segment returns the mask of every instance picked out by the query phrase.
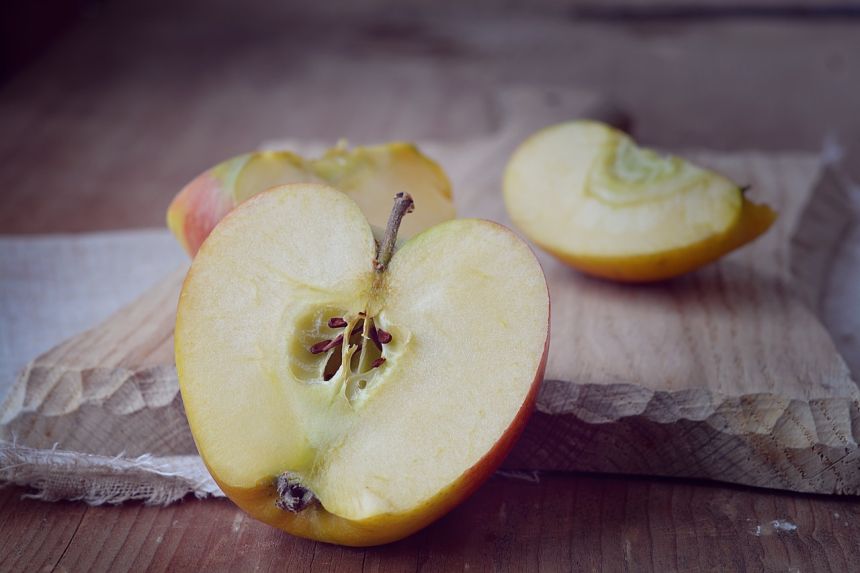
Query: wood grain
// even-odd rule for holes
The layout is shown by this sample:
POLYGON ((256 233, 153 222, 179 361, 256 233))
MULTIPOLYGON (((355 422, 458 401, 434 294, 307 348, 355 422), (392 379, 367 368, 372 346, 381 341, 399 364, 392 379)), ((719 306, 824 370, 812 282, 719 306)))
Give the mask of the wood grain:
POLYGON ((87 506, 75 503, 46 504, 32 500, 23 503, 18 500, 23 493, 19 488, 7 488, 0 491, 0 571, 51 571, 63 555, 74 536, 87 510, 87 506))
MULTIPOLYGON (((382 547, 363 549, 344 548, 297 539, 251 519, 226 500, 190 501, 160 509, 129 503, 122 509, 65 503, 50 505, 31 500, 15 501, 22 491, 14 487, 0 492, 0 503, 16 507, 14 516, 0 518, 0 540, 20 538, 24 527, 51 511, 51 520, 65 519, 62 512, 77 508, 83 515, 76 533, 62 555, 44 554, 45 563, 58 562, 57 571, 175 571, 179 570, 236 571, 420 571, 424 572, 473 571, 849 571, 860 559, 860 506, 856 501, 660 480, 553 474, 542 474, 538 483, 495 477, 453 513, 406 540, 382 547)), ((4 571, 37 570, 21 560, 2 564, 4 571)), ((44 534, 62 549, 66 541, 60 534, 44 534)), ((35 544, 30 554, 43 554, 35 544)))
MULTIPOLYGON (((291 7, 256 1, 206 3, 205 18, 198 13, 200 3, 183 0, 163 5, 133 0, 112 4, 71 32, 35 66, 3 85, 0 94, 0 186, 3 190, 0 232, 29 233, 163 226, 165 209, 176 190, 206 168, 276 136, 333 141, 342 136, 361 144, 393 138, 458 140, 493 130, 499 118, 490 95, 511 85, 591 89, 617 101, 636 118, 639 136, 651 144, 718 149, 819 149, 824 136, 835 133, 846 143, 860 141, 860 120, 854 96, 860 89, 858 36, 855 21, 752 20, 627 22, 616 26, 565 18, 496 13, 480 17, 414 18, 399 12, 356 18, 297 18, 291 7)), ((860 176, 860 161, 849 162, 860 176)))

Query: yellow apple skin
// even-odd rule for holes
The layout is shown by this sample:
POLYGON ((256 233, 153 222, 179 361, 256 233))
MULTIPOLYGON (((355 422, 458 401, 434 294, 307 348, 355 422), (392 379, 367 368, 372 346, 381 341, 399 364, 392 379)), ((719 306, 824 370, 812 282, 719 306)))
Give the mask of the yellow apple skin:
POLYGON ((411 535, 443 516, 471 496, 499 467, 518 439, 534 409, 536 398, 544 375, 549 345, 549 323, 543 356, 526 400, 508 429, 490 451, 455 482, 423 505, 408 513, 400 514, 388 514, 360 521, 346 519, 328 512, 318 504, 309 507, 299 513, 292 513, 278 509, 275 504, 277 495, 270 481, 254 489, 238 489, 226 485, 210 470, 214 479, 229 498, 248 514, 265 523, 299 537, 347 546, 362 547, 391 543, 411 535))
POLYGON ((778 216, 768 205, 754 203, 744 198, 741 212, 738 222, 727 232, 679 249, 653 254, 625 257, 590 257, 563 252, 548 245, 537 243, 545 250, 566 264, 591 276, 627 283, 652 283, 671 279, 688 273, 717 260, 726 254, 752 241, 767 231, 778 216))
MULTIPOLYGON (((417 182, 430 193, 437 193, 440 200, 432 204, 424 199, 422 215, 428 223, 435 224, 455 217, 450 181, 439 165, 421 153, 415 145, 405 142, 392 142, 385 144, 347 149, 343 146, 332 147, 321 158, 309 160, 289 151, 264 151, 248 153, 229 159, 202 173, 185 186, 173 199, 167 211, 167 225, 184 249, 193 257, 216 224, 237 205, 247 198, 272 186, 285 183, 312 182, 326 183, 348 193, 356 191, 378 195, 378 210, 375 203, 365 212, 372 224, 384 228, 391 197, 396 191, 408 190, 421 199, 421 190, 417 182), (240 178, 245 178, 266 161, 280 163, 290 171, 273 180, 263 177, 266 182, 260 188, 240 189, 240 178), (365 166, 365 171, 353 175, 349 170, 356 166, 365 166)), ((411 231, 422 230, 431 224, 427 224, 411 231)), ((401 233, 405 239, 413 233, 401 233)))
MULTIPOLYGON (((279 509, 276 504, 278 496, 271 477, 262 478, 258 486, 251 488, 234 487, 222 479, 207 460, 206 452, 198 447, 201 458, 215 481, 230 500, 252 517, 297 537, 354 547, 366 547, 395 542, 420 530, 449 512, 468 498, 498 469, 515 444, 534 410, 538 392, 543 380, 549 351, 551 306, 548 286, 544 284, 547 298, 547 322, 542 354, 525 399, 505 431, 489 451, 452 483, 420 506, 408 512, 383 514, 362 520, 351 520, 326 511, 318 502, 296 513, 279 509)), ((184 369, 183 355, 179 350, 181 342, 178 333, 175 339, 176 349, 176 366, 181 378, 184 369)), ((253 196, 246 204, 266 199, 265 195, 277 192, 276 188, 253 196)), ((509 228, 494 222, 484 221, 493 225, 521 241, 509 228)), ((185 286, 193 279, 195 267, 192 266, 184 282, 185 286)), ((236 211, 230 211, 222 218, 228 221, 236 211)))

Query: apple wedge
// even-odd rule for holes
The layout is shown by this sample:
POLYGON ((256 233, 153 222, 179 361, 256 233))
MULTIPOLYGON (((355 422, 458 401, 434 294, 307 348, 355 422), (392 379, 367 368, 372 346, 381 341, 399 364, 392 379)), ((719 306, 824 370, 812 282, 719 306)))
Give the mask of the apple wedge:
POLYGON ((458 504, 495 470, 512 446, 530 413, 544 369, 549 339, 549 297, 542 269, 528 246, 506 227, 483 220, 459 219, 436 225, 394 249, 398 225, 413 203, 410 196, 399 193, 382 242, 378 246, 360 206, 346 194, 318 184, 292 184, 265 191, 235 208, 212 232, 193 261, 180 295, 175 334, 176 361, 184 406, 200 454, 223 491, 250 515, 295 535, 340 544, 362 546, 391 542, 420 529, 458 504))
POLYGON ((777 215, 767 206, 754 203, 747 199, 742 188, 724 176, 697 166, 678 157, 663 155, 637 145, 625 134, 599 122, 575 121, 544 129, 526 140, 510 159, 504 175, 504 197, 507 210, 514 224, 534 242, 564 262, 588 274, 621 281, 642 282, 662 280, 694 270, 753 240, 769 228, 777 215))
POLYGON ((184 187, 171 203, 167 215, 167 225, 189 254, 194 256, 202 243, 221 218, 241 202, 262 191, 281 184, 308 182, 325 183, 349 194, 360 207, 373 226, 384 227, 390 208, 390 198, 394 193, 407 189, 422 206, 421 212, 405 221, 400 235, 405 238, 455 216, 450 183, 443 170, 411 143, 394 142, 387 144, 349 149, 343 143, 330 149, 318 159, 306 159, 290 151, 260 151, 246 154, 227 160, 201 174, 184 187))

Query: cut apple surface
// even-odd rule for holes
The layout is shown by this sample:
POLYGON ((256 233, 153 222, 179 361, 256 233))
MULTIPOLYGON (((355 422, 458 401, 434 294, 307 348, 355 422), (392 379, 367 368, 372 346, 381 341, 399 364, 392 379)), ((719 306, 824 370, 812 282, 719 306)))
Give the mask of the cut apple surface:
POLYGON ((196 444, 209 470, 227 495, 253 516, 296 535, 346 545, 371 545, 397 540, 426 525, 459 503, 493 472, 514 442, 531 410, 544 368, 548 343, 549 300, 543 272, 528 246, 503 226, 482 220, 460 219, 442 223, 408 240, 389 257, 399 217, 392 216, 382 245, 378 247, 365 214, 349 196, 322 185, 300 184, 274 188, 240 205, 214 229, 195 258, 180 296, 175 334, 176 360, 183 400, 196 444))
POLYGON ((769 207, 749 201, 739 186, 724 176, 697 166, 683 159, 639 147, 625 134, 606 125, 590 121, 576 121, 551 127, 538 132, 521 145, 509 162, 504 176, 504 198, 510 218, 529 238, 564 262, 589 274, 624 281, 655 281, 677 276, 712 261, 754 239, 767 230, 776 216, 769 207))
POLYGON ((400 237, 407 238, 422 230, 455 216, 450 183, 443 170, 411 143, 395 142, 387 144, 349 149, 344 145, 336 146, 317 159, 306 159, 290 151, 261 151, 245 154, 225 161, 195 178, 172 201, 167 214, 168 227, 192 257, 216 224, 238 204, 258 193, 281 184, 308 182, 325 183, 349 194, 362 210, 372 225, 384 227, 390 210, 390 196, 406 189, 422 205, 421 210, 404 222, 400 237))

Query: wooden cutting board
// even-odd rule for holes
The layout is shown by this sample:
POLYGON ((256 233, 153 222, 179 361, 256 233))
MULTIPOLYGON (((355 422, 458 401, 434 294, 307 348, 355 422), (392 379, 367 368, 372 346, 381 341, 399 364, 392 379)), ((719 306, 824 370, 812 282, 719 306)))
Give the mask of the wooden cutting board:
MULTIPOLYGON (((587 471, 705 478, 758 486, 819 493, 860 493, 860 393, 830 336, 815 316, 829 277, 835 245, 852 220, 843 185, 814 155, 795 153, 684 153, 752 187, 752 196, 776 207, 781 214, 774 228, 754 244, 695 274, 659 285, 627 286, 587 278, 539 253, 550 287, 552 302, 552 339, 547 372, 536 413, 505 467, 518 469, 587 471)), ((185 269, 179 269, 142 297, 95 328, 73 338, 34 360, 19 380, 0 414, 4 440, 14 435, 19 442, 35 448, 49 448, 58 441, 63 449, 94 453, 167 456, 195 453, 179 397, 172 355, 174 310, 185 269)), ((501 110, 506 121, 497 133, 464 143, 422 146, 452 175, 459 214, 508 222, 500 196, 500 175, 515 145, 535 129, 560 118, 551 101, 535 101, 534 94, 509 94, 501 110)), ((845 307, 852 310, 858 293, 847 290, 845 307)), ((287 147, 305 149, 310 146, 285 143, 287 147)))

